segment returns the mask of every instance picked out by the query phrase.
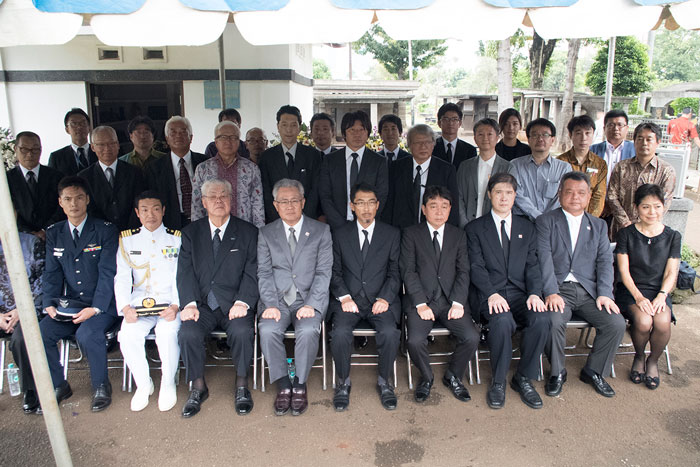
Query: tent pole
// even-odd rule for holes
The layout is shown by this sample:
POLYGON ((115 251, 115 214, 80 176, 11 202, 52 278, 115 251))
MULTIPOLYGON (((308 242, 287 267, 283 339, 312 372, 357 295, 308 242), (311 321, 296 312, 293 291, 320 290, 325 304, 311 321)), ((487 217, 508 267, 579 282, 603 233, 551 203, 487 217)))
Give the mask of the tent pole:
POLYGON ((611 37, 609 40, 609 48, 607 69, 606 86, 604 109, 605 113, 611 109, 612 91, 613 84, 614 64, 615 53, 616 37, 611 37))
POLYGON ((224 33, 222 32, 221 36, 218 39, 219 65, 219 80, 220 90, 221 108, 223 111, 226 107, 226 84, 225 69, 224 46, 224 41, 223 37, 224 33))
POLYGON ((69 467, 73 465, 47 362, 45 351, 36 316, 35 306, 28 279, 9 190, 5 170, 0 177, 0 236, 21 325, 23 335, 31 364, 33 374, 56 465, 60 467, 69 467))

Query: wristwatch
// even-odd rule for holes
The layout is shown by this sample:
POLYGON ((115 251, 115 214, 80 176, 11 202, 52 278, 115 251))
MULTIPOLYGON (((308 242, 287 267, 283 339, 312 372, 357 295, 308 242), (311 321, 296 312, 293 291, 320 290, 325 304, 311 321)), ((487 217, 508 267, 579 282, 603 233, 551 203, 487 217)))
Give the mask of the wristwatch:
POLYGON ((96 307, 94 307, 92 308, 96 311, 95 312, 94 316, 100 315, 102 312, 102 310, 96 307))

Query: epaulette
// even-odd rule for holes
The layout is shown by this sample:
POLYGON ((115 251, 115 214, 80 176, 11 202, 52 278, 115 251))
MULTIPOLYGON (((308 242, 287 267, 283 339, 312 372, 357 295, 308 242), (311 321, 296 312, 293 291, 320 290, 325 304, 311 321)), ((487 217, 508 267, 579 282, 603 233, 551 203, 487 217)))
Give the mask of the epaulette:
POLYGON ((166 228, 166 232, 171 235, 178 237, 182 236, 181 235, 181 232, 178 230, 174 229, 166 228))
POLYGON ((120 236, 123 238, 128 237, 132 235, 137 234, 140 232, 140 228, 137 228, 133 229, 128 229, 121 232, 120 236))

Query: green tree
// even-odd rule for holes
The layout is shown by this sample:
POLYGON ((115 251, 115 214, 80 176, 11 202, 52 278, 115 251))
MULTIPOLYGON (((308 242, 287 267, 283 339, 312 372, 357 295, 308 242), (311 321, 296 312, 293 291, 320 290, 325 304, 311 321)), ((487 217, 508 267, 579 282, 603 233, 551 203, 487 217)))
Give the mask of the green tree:
POLYGON ((681 115, 683 109, 687 107, 691 108, 693 113, 697 113, 700 100, 699 98, 693 98, 686 97, 682 98, 677 98, 669 104, 674 110, 675 116, 681 115))
POLYGON ((685 82, 700 80, 700 62, 697 57, 700 52, 700 32, 685 30, 680 28, 675 31, 664 30, 656 35, 652 68, 659 80, 685 82))
MULTIPOLYGON (((408 79, 409 64, 408 59, 408 41, 397 41, 391 38, 387 34, 380 26, 375 24, 365 35, 353 44, 353 50, 362 55, 370 54, 385 67, 388 72, 400 79, 408 79)), ((424 69, 435 64, 438 57, 444 55, 447 49, 444 40, 417 40, 412 42, 413 67, 424 69)))
POLYGON ((313 79, 332 79, 331 73, 327 65, 324 60, 320 59, 313 59, 313 79))
MULTIPOLYGON (((633 37, 629 36, 623 36, 616 39, 613 81, 613 96, 634 96, 651 89, 653 77, 648 66, 648 58, 646 46, 633 37)), ((599 49, 593 64, 587 74, 585 83, 595 95, 603 95, 605 92, 609 43, 605 42, 599 49)))

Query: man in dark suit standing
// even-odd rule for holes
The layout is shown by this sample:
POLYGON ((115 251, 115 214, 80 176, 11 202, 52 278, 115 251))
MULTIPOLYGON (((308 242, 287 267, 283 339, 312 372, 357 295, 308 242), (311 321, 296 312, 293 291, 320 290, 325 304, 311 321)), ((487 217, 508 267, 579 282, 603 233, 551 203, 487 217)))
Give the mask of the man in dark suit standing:
POLYGON ((65 217, 59 208, 57 186, 63 175, 57 170, 39 164, 42 150, 40 138, 37 134, 29 131, 19 132, 16 138, 15 149, 18 165, 7 172, 8 183, 14 207, 17 213, 17 226, 20 231, 30 233, 45 241, 45 229, 50 225, 65 217))
POLYGON ((367 321, 377 332, 376 340, 379 358, 378 369, 378 390, 382 406, 388 410, 396 409, 397 401, 394 389, 389 382, 400 339, 398 324, 400 320, 400 302, 398 296, 401 281, 399 272, 400 230, 375 220, 379 205, 378 197, 373 186, 360 182, 353 188, 351 206, 357 218, 357 222, 349 223, 335 230, 333 242, 334 259, 331 291, 334 297, 329 306, 333 325, 331 333, 331 351, 335 361, 338 380, 333 401, 336 411, 344 411, 348 406, 351 387, 349 374, 353 340, 352 332, 361 320, 367 321))
POLYGON ((203 184, 203 203, 208 215, 188 225, 182 230, 182 244, 178 260, 177 281, 180 303, 183 308, 180 315, 182 323, 179 333, 179 342, 182 356, 187 372, 187 379, 192 382, 192 389, 182 412, 183 417, 188 418, 197 414, 209 394, 204 377, 206 355, 204 342, 209 333, 218 327, 225 330, 236 369, 235 409, 238 415, 249 414, 253 407, 253 401, 248 386, 248 376, 252 362, 254 342, 255 305, 258 299, 256 276, 257 268, 257 229, 251 224, 230 215, 232 187, 226 180, 212 179, 203 184))
POLYGON ((566 343, 566 324, 573 315, 590 323, 597 331, 591 352, 580 375, 582 381, 592 385, 597 392, 606 397, 613 397, 615 392, 604 378, 610 374, 615 354, 624 334, 626 324, 613 300, 613 259, 605 221, 585 212, 591 196, 590 182, 586 174, 579 172, 568 172, 562 176, 558 195, 562 207, 540 215, 536 221, 538 240, 538 254, 542 275, 545 303, 550 311, 557 312, 551 314, 552 322, 551 338, 546 347, 551 367, 551 374, 544 388, 548 396, 558 396, 567 378, 565 364, 564 347, 566 343))
POLYGON ((313 115, 310 121, 309 127, 310 135, 316 149, 322 153, 322 158, 332 152, 340 148, 331 145, 335 132, 335 123, 330 115, 324 112, 320 112, 313 115))
POLYGON ((261 174, 266 220, 267 224, 279 218, 273 203, 272 189, 277 181, 287 178, 300 181, 304 187, 306 198, 304 214, 314 219, 318 218, 320 214, 320 208, 318 198, 318 187, 321 165, 321 154, 312 147, 297 143, 297 139, 302 121, 301 113, 297 107, 289 105, 283 105, 277 112, 277 126, 281 139, 281 143, 263 152, 258 163, 261 174))
POLYGON ((399 147, 399 141, 403 131, 402 121, 399 117, 393 114, 383 115, 378 124, 378 131, 383 143, 383 149, 379 154, 384 156, 387 160, 387 166, 390 167, 391 163, 398 159, 411 156, 408 152, 399 147))
POLYGON ((364 111, 355 111, 344 115, 341 124, 341 132, 347 143, 347 147, 334 152, 325 157, 322 164, 319 191, 322 209, 328 223, 332 229, 336 229, 353 220, 353 212, 350 206, 350 191, 357 183, 364 182, 374 186, 378 197, 380 214, 387 197, 388 191, 388 172, 386 163, 380 155, 365 147, 371 128, 371 122, 369 117, 364 111))
POLYGON ((467 242, 471 267, 470 273, 471 281, 478 293, 477 306, 483 322, 487 322, 489 327, 488 342, 492 372, 492 384, 487 394, 487 404, 494 409, 503 408, 505 401, 505 381, 512 357, 512 336, 516 329, 516 323, 522 327, 519 366, 511 381, 511 387, 520 394, 522 401, 531 408, 542 408, 542 401, 530 381, 539 376, 539 358, 549 337, 550 317, 540 296, 542 287, 541 276, 537 259, 537 238, 535 226, 526 218, 513 215, 512 211, 518 183, 512 175, 505 173, 496 173, 488 180, 487 193, 492 206, 489 211, 466 226, 467 242))
POLYGON ((89 206, 90 215, 107 220, 115 224, 120 231, 140 226, 133 208, 133 201, 145 188, 142 171, 135 166, 118 159, 119 144, 115 130, 108 126, 101 126, 94 129, 91 135, 91 145, 98 157, 98 162, 77 174, 87 181, 91 191, 91 202, 89 206))
POLYGON ((190 145, 193 137, 191 124, 187 118, 180 116, 173 116, 165 122, 165 136, 171 153, 155 161, 147 168, 146 175, 149 188, 159 193, 164 201, 165 212, 163 222, 167 227, 178 230, 191 222, 192 182, 196 167, 206 159, 205 155, 191 151, 190 145))
POLYGON ((437 141, 433 151, 433 155, 454 165, 456 170, 463 161, 477 156, 476 148, 472 145, 462 140, 458 139, 458 133, 462 123, 463 113, 459 106, 453 103, 446 103, 439 108, 437 116, 438 124, 441 130, 441 137, 437 138, 437 141))
POLYGON ((57 346, 58 341, 74 334, 89 363, 91 384, 94 392, 91 408, 93 412, 101 411, 111 404, 112 388, 108 377, 106 332, 117 322, 117 314, 114 293, 114 282, 119 233, 114 225, 87 214, 87 206, 91 202, 86 181, 80 177, 70 176, 62 179, 58 186, 59 203, 68 219, 54 224, 46 230, 46 264, 43 279, 43 308, 50 317, 40 321, 40 329, 58 403, 72 395, 71 387, 65 379, 57 346), (65 307, 77 311, 68 321, 56 320, 65 307))
POLYGON ((55 151, 50 155, 48 166, 61 172, 65 175, 75 175, 97 161, 97 156, 89 144, 88 139, 90 128, 89 117, 82 109, 74 108, 67 112, 64 118, 65 132, 71 136, 71 144, 65 147, 55 151))
POLYGON ((405 308, 408 332, 407 346, 410 356, 422 374, 416 389, 415 398, 418 403, 428 399, 433 383, 433 373, 430 366, 427 337, 437 320, 451 332, 457 344, 442 381, 459 401, 470 401, 470 395, 461 380, 466 370, 467 364, 476 351, 479 340, 479 334, 472 320, 467 301, 470 277, 465 231, 446 223, 452 206, 452 194, 443 186, 428 186, 425 190, 422 209, 427 221, 407 228, 403 232, 401 243, 400 269, 406 293, 405 308))
MULTIPOLYGON (((382 214, 382 220, 396 227, 402 228, 417 224, 425 219, 422 210, 422 199, 426 186, 445 186, 450 193, 453 200, 458 200, 459 193, 456 180, 456 174, 454 166, 438 158, 432 156, 435 139, 434 131, 427 125, 419 124, 408 130, 407 137, 407 142, 413 158, 404 157, 392 163, 387 205, 382 214)), ((448 222, 453 225, 459 225, 459 216, 457 206, 449 211, 448 222)))

